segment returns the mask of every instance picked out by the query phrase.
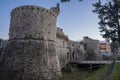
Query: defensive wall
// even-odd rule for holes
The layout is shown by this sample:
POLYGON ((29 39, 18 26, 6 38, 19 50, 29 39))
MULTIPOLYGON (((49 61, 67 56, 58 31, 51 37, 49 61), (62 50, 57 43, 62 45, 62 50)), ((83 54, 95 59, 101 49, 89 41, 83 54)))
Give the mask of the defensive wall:
POLYGON ((91 54, 94 55, 92 54, 98 55, 97 57, 100 57, 99 52, 99 41, 88 38, 84 38, 83 41, 76 41, 70 40, 66 34, 65 35, 63 31, 61 28, 57 28, 56 25, 57 17, 60 13, 59 4, 56 5, 58 6, 48 9, 31 5, 23 6, 15 8, 11 13, 11 17, 9 33, 9 39, 5 48, 4 53, 5 53, 0 64, 0 76, 2 80, 39 80, 59 80, 61 76, 61 69, 66 67, 66 64, 70 62, 78 62, 88 59, 86 60, 100 59, 93 55, 91 58, 91 54))
POLYGON ((59 5, 56 6, 49 9, 46 9, 41 7, 30 5, 26 5, 28 6, 21 6, 14 9, 11 13, 11 17, 9 33, 9 39, 6 47, 5 50, 3 58, 0 64, 0 74, 1 80, 59 80, 61 76, 60 66, 59 64, 58 55, 56 51, 56 25, 57 17, 59 13, 59 5))
POLYGON ((99 54, 99 49, 100 51, 99 44, 99 40, 92 39, 86 36, 87 37, 84 37, 82 41, 76 41, 70 40, 68 36, 65 34, 64 35, 63 29, 59 28, 57 28, 56 40, 57 50, 56 48, 57 52, 59 58, 61 69, 66 67, 66 64, 70 62, 78 62, 78 63, 85 60, 101 60, 102 58, 101 54, 99 54))

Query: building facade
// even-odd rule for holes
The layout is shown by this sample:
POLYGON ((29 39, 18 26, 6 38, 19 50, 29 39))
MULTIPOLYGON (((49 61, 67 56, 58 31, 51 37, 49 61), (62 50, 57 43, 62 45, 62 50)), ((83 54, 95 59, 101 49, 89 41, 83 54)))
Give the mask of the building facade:
POLYGON ((111 54, 111 46, 109 42, 101 41, 100 44, 100 53, 104 55, 110 56, 111 54))

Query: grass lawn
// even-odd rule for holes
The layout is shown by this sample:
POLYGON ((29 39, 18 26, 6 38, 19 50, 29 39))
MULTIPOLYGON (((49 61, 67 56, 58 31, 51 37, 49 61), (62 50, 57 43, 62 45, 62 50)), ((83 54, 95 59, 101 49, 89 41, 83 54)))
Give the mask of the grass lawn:
POLYGON ((81 80, 87 76, 88 76, 89 72, 87 71, 78 71, 76 72, 62 72, 62 79, 60 80, 81 80))
POLYGON ((119 62, 115 64, 115 72, 113 76, 113 79, 111 80, 120 80, 120 62, 119 62))
POLYGON ((101 80, 106 76, 110 69, 110 65, 106 65, 97 70, 93 72, 90 73, 92 74, 88 74, 90 75, 83 80, 101 80))
MULTIPOLYGON (((101 80, 104 76, 105 78, 107 71, 108 73, 109 67, 111 65, 106 65, 97 70, 93 70, 91 71, 87 70, 81 71, 73 72, 69 73, 71 72, 62 72, 62 79, 60 80, 101 80)), ((119 80, 120 80, 120 79, 119 78, 119 80)))

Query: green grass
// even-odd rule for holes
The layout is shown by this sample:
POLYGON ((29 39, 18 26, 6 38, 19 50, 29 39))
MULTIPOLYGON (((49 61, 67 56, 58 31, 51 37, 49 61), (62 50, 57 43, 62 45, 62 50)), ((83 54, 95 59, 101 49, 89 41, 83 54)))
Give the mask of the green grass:
POLYGON ((105 73, 109 72, 107 71, 111 69, 109 69, 110 65, 104 65, 106 66, 99 68, 101 69, 89 71, 87 70, 75 72, 70 72, 72 73, 68 72, 62 72, 62 76, 63 75, 61 80, 100 80, 108 74, 105 73))
POLYGON ((89 73, 86 71, 80 71, 76 72, 62 72, 62 79, 60 80, 81 80, 86 77, 89 73))
POLYGON ((118 56, 116 60, 120 60, 120 56, 119 58, 118 56))
POLYGON ((120 80, 120 63, 119 62, 115 64, 115 71, 113 77, 113 79, 111 80, 120 80))
POLYGON ((110 69, 109 70, 110 66, 111 65, 106 65, 97 70, 93 72, 91 72, 91 74, 85 79, 83 80, 101 80, 106 76, 110 69))

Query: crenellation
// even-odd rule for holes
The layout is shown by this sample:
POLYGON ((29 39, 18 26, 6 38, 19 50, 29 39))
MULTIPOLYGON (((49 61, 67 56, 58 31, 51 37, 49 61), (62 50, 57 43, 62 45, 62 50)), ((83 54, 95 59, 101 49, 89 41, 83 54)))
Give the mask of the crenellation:
POLYGON ((12 15, 16 16, 14 15, 19 13, 16 12, 22 11, 21 12, 25 10, 26 11, 30 10, 36 12, 34 13, 38 13, 39 16, 39 12, 43 11, 41 12, 47 15, 50 15, 51 14, 56 17, 57 15, 58 17, 59 12, 58 14, 59 10, 60 9, 54 8, 55 9, 51 8, 53 9, 48 9, 36 6, 20 6, 22 7, 18 7, 14 9, 11 13, 11 15, 12 15))
POLYGON ((63 30, 61 28, 57 28, 57 32, 56 36, 59 38, 61 38, 65 40, 68 40, 68 36, 64 34, 63 30))
POLYGON ((28 5, 30 6, 21 6, 14 9, 11 13, 12 14, 18 12, 20 10, 34 10, 36 12, 42 11, 45 12, 43 11, 47 12, 46 11, 50 12, 48 11, 49 9, 48 10, 45 8, 40 7, 36 6, 32 6, 28 5))

